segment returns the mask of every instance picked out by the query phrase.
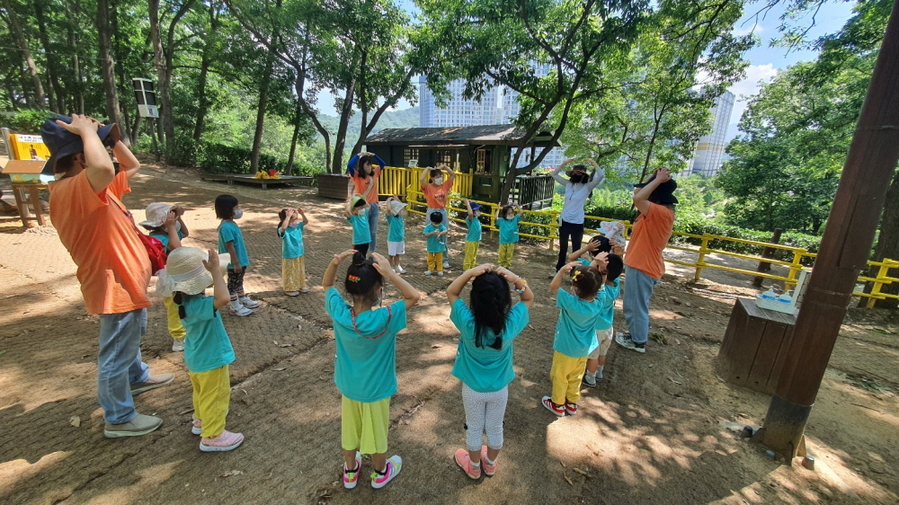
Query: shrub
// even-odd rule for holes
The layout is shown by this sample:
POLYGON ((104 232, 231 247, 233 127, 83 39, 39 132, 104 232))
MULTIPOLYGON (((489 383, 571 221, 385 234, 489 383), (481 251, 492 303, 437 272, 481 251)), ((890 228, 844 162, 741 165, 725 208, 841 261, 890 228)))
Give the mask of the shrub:
POLYGON ((47 119, 52 117, 52 113, 45 110, 33 109, 20 111, 16 113, 10 118, 4 120, 10 129, 12 133, 25 134, 40 134, 40 130, 41 126, 47 119))

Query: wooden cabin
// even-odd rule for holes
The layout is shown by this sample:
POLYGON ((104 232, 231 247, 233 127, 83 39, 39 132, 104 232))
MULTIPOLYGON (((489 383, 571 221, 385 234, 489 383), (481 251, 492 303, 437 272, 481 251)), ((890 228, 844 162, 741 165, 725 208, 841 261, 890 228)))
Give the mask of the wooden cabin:
MULTIPOLYGON (((368 137, 366 142, 367 150, 380 156, 389 166, 404 167, 425 167, 445 164, 458 173, 470 174, 472 178, 471 195, 462 195, 475 200, 498 202, 504 179, 509 169, 513 149, 519 146, 524 132, 512 125, 484 125, 463 127, 399 128, 382 130, 368 137)), ((517 177, 511 196, 522 205, 533 204, 538 207, 545 202, 551 202, 555 184, 550 176, 525 174, 517 177)), ((527 144, 533 154, 539 148, 559 145, 552 142, 550 134, 540 134, 535 141, 527 144)))

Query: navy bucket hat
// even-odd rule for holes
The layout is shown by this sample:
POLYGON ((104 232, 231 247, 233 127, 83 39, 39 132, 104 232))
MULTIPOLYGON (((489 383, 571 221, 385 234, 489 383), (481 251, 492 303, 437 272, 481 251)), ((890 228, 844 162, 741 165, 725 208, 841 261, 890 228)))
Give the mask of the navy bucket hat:
MULTIPOLYGON (((55 175, 55 169, 56 163, 60 158, 84 151, 84 147, 81 136, 70 132, 58 124, 56 120, 71 124, 72 118, 65 116, 59 116, 46 120, 41 127, 41 137, 51 154, 41 173, 45 175, 55 175)), ((96 132, 105 145, 108 138, 116 143, 119 139, 119 130, 117 124, 112 123, 101 126, 96 132)))
MULTIPOLYGON (((678 204, 678 199, 672 194, 677 188, 677 182, 673 179, 671 179, 659 185, 652 193, 649 200, 663 205, 672 204, 678 204)), ((654 174, 650 179, 643 183, 635 184, 633 188, 642 188, 656 179, 654 174)))

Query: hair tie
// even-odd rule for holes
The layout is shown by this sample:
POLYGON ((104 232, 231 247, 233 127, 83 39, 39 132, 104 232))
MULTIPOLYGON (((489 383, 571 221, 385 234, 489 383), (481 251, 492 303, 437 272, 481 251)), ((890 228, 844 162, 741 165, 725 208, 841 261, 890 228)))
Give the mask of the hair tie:
POLYGON ((355 275, 348 275, 346 279, 352 282, 359 282, 361 278, 355 275))
POLYGON ((573 281, 577 281, 583 274, 584 273, 578 270, 574 270, 576 271, 572 274, 572 279, 573 281))

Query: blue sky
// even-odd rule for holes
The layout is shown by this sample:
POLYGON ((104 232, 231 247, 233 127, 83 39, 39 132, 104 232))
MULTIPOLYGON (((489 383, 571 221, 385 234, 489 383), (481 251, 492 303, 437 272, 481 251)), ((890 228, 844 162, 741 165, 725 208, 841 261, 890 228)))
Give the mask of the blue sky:
MULTIPOLYGON (((758 13, 764 4, 760 2, 750 3, 744 8, 746 12, 741 20, 735 25, 735 31, 742 34, 751 31, 761 39, 759 44, 745 55, 750 63, 744 79, 734 84, 730 89, 736 96, 736 101, 729 123, 727 139, 731 139, 738 133, 737 124, 749 98, 758 92, 760 84, 776 76, 778 72, 797 62, 815 60, 816 52, 804 50, 788 50, 782 47, 771 47, 771 41, 779 36, 778 28, 782 23, 780 17, 788 0, 782 0, 780 4, 763 13, 758 13)), ((838 0, 829 0, 815 16, 814 26, 809 32, 808 36, 813 39, 839 30, 851 16, 854 1, 838 0)), ((325 113, 334 115, 333 98, 328 92, 322 92, 319 96, 319 109, 325 113)), ((806 26, 812 24, 812 18, 810 14, 803 18, 788 21, 793 25, 806 26)), ((399 4, 410 13, 418 11, 411 0, 400 0, 399 4)), ((408 102, 402 101, 397 108, 403 109, 411 107, 408 102)))

